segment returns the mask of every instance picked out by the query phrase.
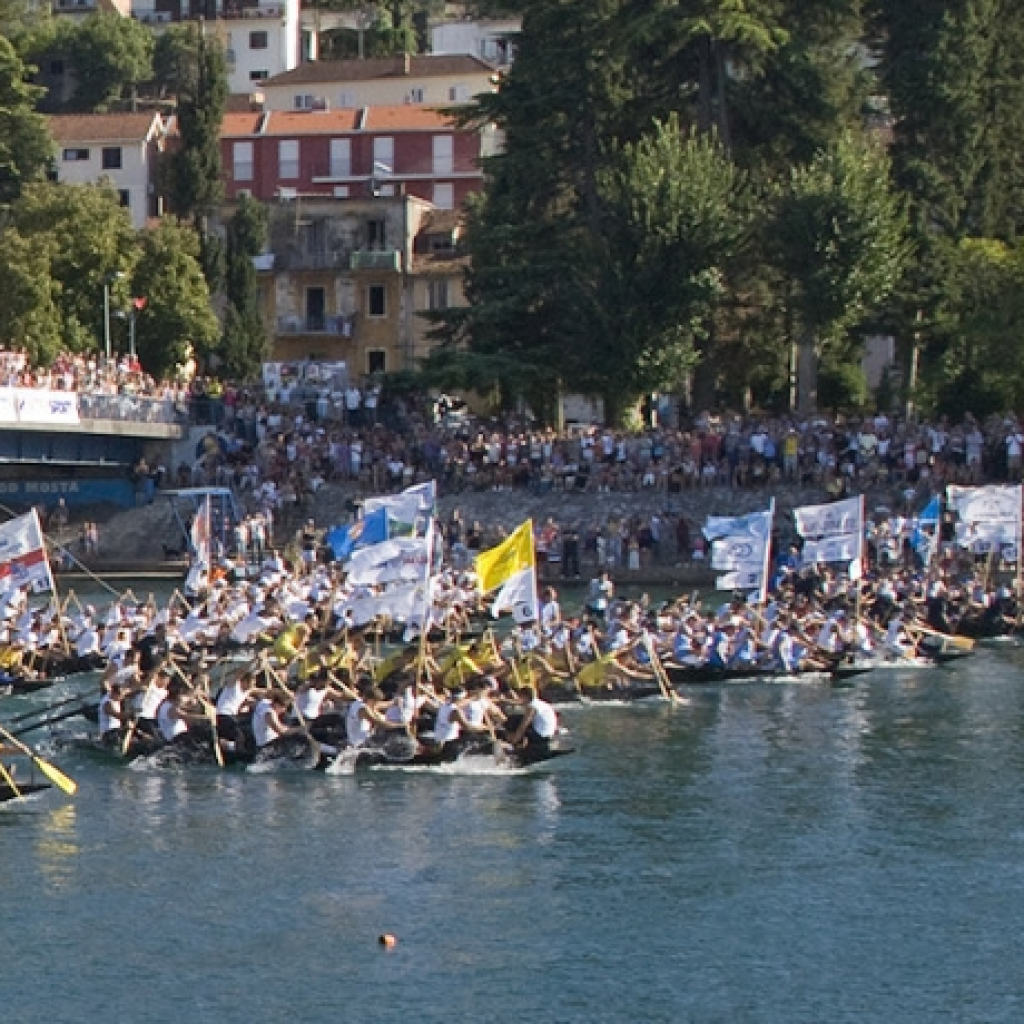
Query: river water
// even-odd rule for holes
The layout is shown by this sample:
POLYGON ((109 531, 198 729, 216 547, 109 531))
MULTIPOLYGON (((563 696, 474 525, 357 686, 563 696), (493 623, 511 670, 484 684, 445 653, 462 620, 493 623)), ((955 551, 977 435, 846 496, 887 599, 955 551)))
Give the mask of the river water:
MULTIPOLYGON (((1020 820, 1024 782, 1024 650, 982 651, 954 668, 875 673, 842 690, 819 685, 740 686, 693 691, 688 705, 565 710, 579 753, 533 775, 483 776, 385 771, 347 777, 258 775, 202 769, 183 774, 139 772, 80 753, 53 756, 81 785, 73 800, 54 793, 0 811, 0 1018, 5 1024, 349 1021, 712 1022, 1019 1021, 1024 1018, 1024 823, 1020 820), (383 931, 398 936, 392 951, 377 944, 383 931)), ((0 709, 5 717, 27 706, 8 699, 0 709)))

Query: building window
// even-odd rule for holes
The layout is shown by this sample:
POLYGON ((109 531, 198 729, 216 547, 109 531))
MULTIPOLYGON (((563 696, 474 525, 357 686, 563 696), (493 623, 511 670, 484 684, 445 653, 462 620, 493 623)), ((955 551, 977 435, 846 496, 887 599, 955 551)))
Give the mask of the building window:
POLYGON ((386 350, 369 350, 367 353, 367 367, 369 375, 381 375, 387 372, 386 350))
POLYGON ((432 139, 433 173, 437 175, 444 175, 453 173, 453 161, 454 139, 452 135, 435 135, 432 139))
POLYGON ((373 251, 380 251, 387 248, 386 231, 386 221, 383 219, 376 219, 367 221, 367 231, 366 238, 367 248, 373 251))
POLYGON ((123 189, 118 189, 119 205, 126 208, 130 206, 130 194, 129 190, 123 189))
POLYGON ((367 316, 372 317, 381 318, 387 316, 386 303, 386 290, 384 285, 368 285, 367 292, 367 316))
POLYGON ((373 151, 374 173, 391 174, 394 170, 394 139, 390 137, 376 137, 373 141, 373 151))
POLYGON ((462 84, 451 87, 449 90, 449 101, 454 102, 463 103, 469 101, 469 90, 467 86, 462 84))
POLYGON ((299 140, 281 140, 279 144, 278 158, 279 162, 279 176, 283 179, 297 179, 299 175, 299 140))
POLYGON ((249 34, 249 48, 252 50, 262 50, 268 48, 268 35, 267 31, 251 31, 249 34))
POLYGON ((427 304, 426 308, 429 310, 443 310, 448 309, 450 305, 449 296, 449 283, 447 278, 427 281, 427 304))
POLYGON ((329 175, 333 178, 347 177, 351 176, 351 141, 347 139, 331 139, 330 144, 330 164, 329 175))
POLYGON ((233 147, 233 177, 235 181, 253 181, 253 142, 234 142, 233 147))
POLYGON ((64 149, 62 157, 64 162, 77 162, 88 161, 90 156, 90 151, 87 149, 64 149))
POLYGON ((433 186, 433 204, 437 209, 450 210, 454 209, 454 185, 450 182, 435 182, 433 186))
POLYGON ((411 104, 422 104, 425 98, 424 89, 420 87, 415 87, 411 89, 407 95, 407 102, 411 104))
POLYGON ((312 109, 314 96, 311 94, 296 94, 294 97, 294 108, 297 110, 308 110, 312 109))
POLYGON ((108 147, 102 149, 102 168, 106 170, 118 170, 122 168, 122 149, 119 147, 108 147))
POLYGON ((250 72, 249 77, 251 81, 262 81, 269 78, 269 71, 265 69, 260 69, 258 70, 254 70, 250 72))
POLYGON ((345 109, 353 108, 357 106, 356 96, 354 92, 350 91, 342 91, 339 95, 339 107, 345 109))

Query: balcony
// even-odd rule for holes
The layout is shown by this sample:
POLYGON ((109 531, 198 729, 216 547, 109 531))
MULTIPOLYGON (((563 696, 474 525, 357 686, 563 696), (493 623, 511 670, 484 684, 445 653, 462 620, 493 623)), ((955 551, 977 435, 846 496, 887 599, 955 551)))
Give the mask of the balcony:
POLYGON ((341 251, 319 250, 298 250, 290 248, 278 253, 277 267, 282 270, 293 271, 311 271, 341 269, 347 269, 349 265, 349 254, 347 250, 341 251))
POLYGON ((351 337, 353 332, 353 315, 331 315, 302 317, 298 315, 280 316, 277 321, 277 335, 288 335, 324 334, 342 337, 351 337))
POLYGON ((372 271, 401 272, 401 253, 393 248, 383 250, 359 250, 351 253, 350 266, 351 271, 372 271))

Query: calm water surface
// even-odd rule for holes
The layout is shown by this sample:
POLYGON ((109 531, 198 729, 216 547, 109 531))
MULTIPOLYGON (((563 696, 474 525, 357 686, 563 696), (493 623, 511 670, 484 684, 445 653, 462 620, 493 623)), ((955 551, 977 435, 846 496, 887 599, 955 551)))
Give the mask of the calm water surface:
MULTIPOLYGON (((55 794, 0 812, 0 1020, 7 1024, 110 1021, 138 1022, 649 1021, 743 1022, 1020 1021, 1024 1018, 1024 832, 1020 796, 1024 782, 1024 651, 986 651, 956 669, 876 674, 848 690, 811 686, 740 687, 694 692, 689 707, 603 708, 564 712, 580 750, 546 774, 497 778, 386 771, 351 777, 143 773, 77 755, 55 757, 81 784, 74 801, 55 794), (397 949, 383 952, 376 939, 385 930, 399 936, 397 949)), ((6 716, 28 706, 9 699, 0 710, 6 716)))

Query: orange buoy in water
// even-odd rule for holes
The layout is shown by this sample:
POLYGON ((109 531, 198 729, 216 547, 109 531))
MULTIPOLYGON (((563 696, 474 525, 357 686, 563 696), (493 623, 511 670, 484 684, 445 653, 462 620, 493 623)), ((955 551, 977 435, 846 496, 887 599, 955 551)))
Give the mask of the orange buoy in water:
POLYGON ((379 936, 379 942, 384 948, 389 949, 394 948, 398 942, 396 938, 393 934, 385 933, 379 936))

